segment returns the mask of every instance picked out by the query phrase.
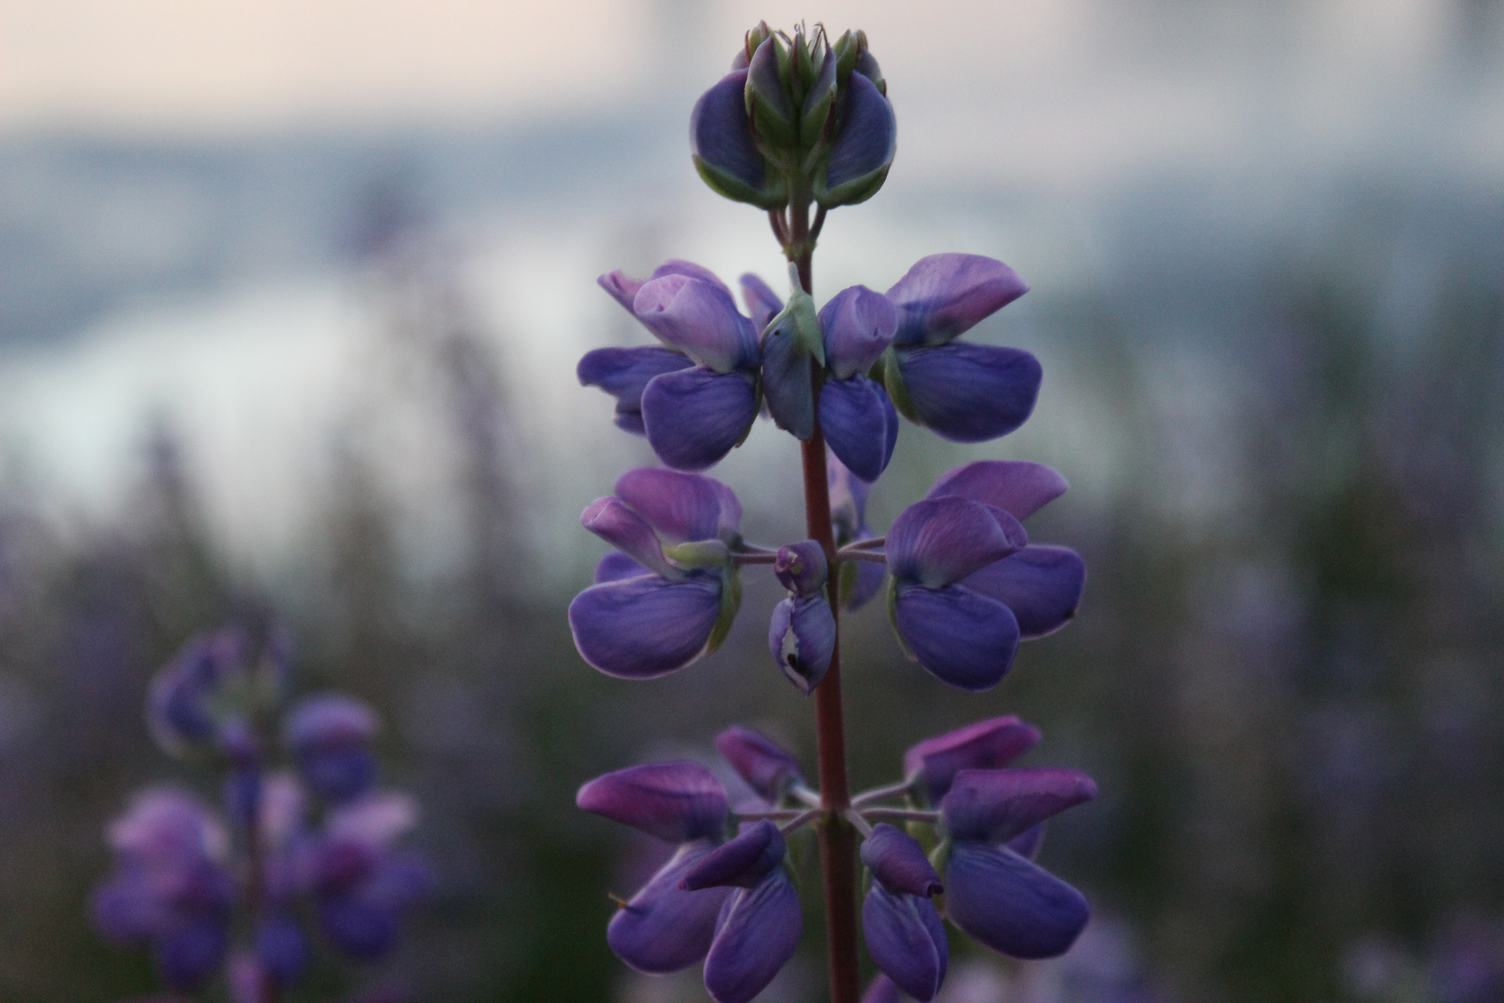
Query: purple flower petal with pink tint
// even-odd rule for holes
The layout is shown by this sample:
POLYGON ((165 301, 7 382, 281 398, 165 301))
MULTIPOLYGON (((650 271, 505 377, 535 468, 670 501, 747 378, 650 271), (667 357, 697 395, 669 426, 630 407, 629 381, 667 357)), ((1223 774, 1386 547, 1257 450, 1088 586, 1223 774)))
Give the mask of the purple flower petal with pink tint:
POLYGON ((905 776, 916 783, 929 804, 938 804, 948 791, 957 773, 966 769, 992 769, 1004 766, 1033 748, 1042 739, 1039 730, 1012 715, 981 721, 919 742, 908 749, 903 758, 905 776))
POLYGON ((724 788, 710 771, 694 761, 679 760, 668 762, 636 765, 602 775, 582 785, 576 796, 577 807, 630 826, 669 842, 682 843, 703 839, 719 840, 724 836, 729 806, 724 788))
POLYGON ((901 311, 896 343, 903 347, 934 346, 948 342, 1025 293, 1028 287, 1014 271, 1000 261, 976 255, 948 253, 928 256, 919 260, 886 293, 901 311))

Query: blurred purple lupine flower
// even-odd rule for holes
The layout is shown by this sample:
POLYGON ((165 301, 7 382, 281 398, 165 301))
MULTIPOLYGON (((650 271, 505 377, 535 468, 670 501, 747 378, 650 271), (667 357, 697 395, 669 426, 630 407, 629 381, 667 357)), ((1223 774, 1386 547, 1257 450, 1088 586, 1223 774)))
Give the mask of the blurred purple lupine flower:
MULTIPOLYGON (((853 474, 834 454, 827 453, 827 478, 835 540, 838 548, 872 539, 874 535, 866 521, 866 506, 872 485, 853 474)), ((857 561, 844 561, 839 565, 841 606, 847 610, 856 610, 876 596, 881 587, 884 575, 883 567, 873 563, 857 561)))
POLYGON ((1015 348, 985 346, 956 341, 965 331, 1025 293, 1028 287, 1011 268, 991 258, 964 254, 939 254, 920 259, 886 294, 899 310, 899 323, 892 349, 886 356, 885 381, 897 407, 909 419, 951 439, 970 443, 1003 436, 1021 426, 1033 410, 1043 371, 1032 354, 1015 348))
POLYGON ((826 591, 827 563, 823 549, 813 540, 779 548, 774 566, 775 574, 790 594, 773 609, 768 638, 771 652, 782 673, 803 692, 809 695, 825 676, 834 653, 836 638, 836 624, 826 591))
POLYGON ((305 698, 291 712, 286 729, 287 742, 306 782, 321 797, 334 802, 347 801, 369 792, 375 780, 376 765, 371 743, 379 728, 377 716, 367 704, 348 695, 335 693, 305 698))
POLYGON ((105 937, 122 945, 151 946, 159 976, 172 988, 189 992, 202 986, 218 972, 227 950, 234 885, 228 869, 229 836, 211 810, 194 796, 175 787, 149 788, 135 795, 126 813, 109 825, 108 839, 116 855, 116 869, 111 878, 94 892, 92 908, 95 925, 105 937))
POLYGON ((1020 639, 1040 637, 1062 627, 1075 613, 1084 585, 1085 565, 1074 551, 1061 547, 1031 546, 1020 521, 1066 490, 1064 478, 1046 466, 1026 462, 980 461, 956 469, 941 477, 925 498, 900 514, 887 534, 886 553, 893 579, 889 592, 890 615, 907 654, 940 679, 968 690, 982 690, 996 684, 1010 667, 1020 639))
POLYGON ((630 678, 651 678, 683 667, 714 650, 729 628, 740 602, 740 580, 729 549, 739 543, 740 504, 729 488, 711 478, 669 470, 642 468, 625 473, 615 485, 616 495, 594 501, 582 515, 582 524, 620 550, 599 562, 595 585, 578 594, 569 608, 569 621, 577 649, 587 662, 606 674, 630 678))
POLYGON ((247 738, 255 733, 249 722, 275 705, 284 697, 289 675, 286 637, 274 630, 259 651, 245 629, 229 627, 195 637, 153 678, 148 696, 147 719, 154 738, 164 750, 175 755, 216 752, 244 760, 248 754, 247 738))
POLYGON ((944 981, 949 956, 947 936, 931 898, 943 890, 942 883, 918 841, 890 825, 879 823, 861 844, 861 858, 874 877, 863 905, 862 916, 863 930, 868 949, 876 965, 906 993, 926 1003, 934 998, 944 981))
POLYGON ((416 823, 416 806, 405 794, 370 794, 358 801, 333 807, 320 830, 300 851, 305 855, 306 879, 314 896, 319 925, 327 939, 342 952, 361 960, 375 960, 394 949, 403 918, 413 905, 428 894, 432 879, 422 858, 393 845, 416 823))
POLYGON ((710 272, 689 262, 669 261, 643 282, 614 271, 597 281, 661 341, 663 348, 597 349, 584 355, 576 372, 582 384, 598 386, 617 398, 617 425, 644 433, 661 461, 676 469, 699 470, 714 465, 745 438, 758 413, 760 352, 754 323, 738 311, 729 289, 710 272))
POLYGON ((1074 888, 1035 865, 1020 848, 1030 852, 1038 844, 1031 836, 1047 818, 1096 796, 1096 785, 1082 773, 1061 769, 960 770, 940 805, 941 820, 951 844, 944 866, 947 916, 962 930, 993 949, 1014 957, 1029 959, 1057 956, 1068 949, 1085 926, 1090 911, 1084 898, 1074 888), (1009 844, 1017 839, 1029 843, 1022 848, 1009 844))
POLYGON ((731 898, 729 888, 710 888, 696 891, 681 887, 686 875, 725 839, 730 807, 720 781, 704 767, 686 760, 635 766, 609 773, 583 784, 576 796, 578 807, 626 824, 677 846, 671 858, 615 913, 607 929, 608 946, 630 967, 653 975, 681 970, 702 960, 710 949, 723 905, 731 898))

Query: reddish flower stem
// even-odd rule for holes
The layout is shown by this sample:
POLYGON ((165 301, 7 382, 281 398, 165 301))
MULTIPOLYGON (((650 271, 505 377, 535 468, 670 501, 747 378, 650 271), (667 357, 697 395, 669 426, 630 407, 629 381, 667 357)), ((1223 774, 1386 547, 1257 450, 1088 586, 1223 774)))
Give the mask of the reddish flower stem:
MULTIPOLYGON (((857 944, 857 915, 856 832, 843 814, 850 804, 846 759, 838 628, 829 670, 815 692, 819 782, 824 818, 816 825, 822 868, 826 923, 829 991, 831 1003, 857 1003, 860 993, 857 944)), ((839 577, 830 507, 824 439, 817 420, 813 436, 801 444, 807 534, 823 547, 831 570, 828 589, 832 614, 839 616, 839 577)), ((787 246, 805 292, 812 293, 812 256, 814 237, 810 229, 808 200, 796 196, 790 208, 787 246)), ((814 389, 817 399, 824 372, 813 358, 814 389)))

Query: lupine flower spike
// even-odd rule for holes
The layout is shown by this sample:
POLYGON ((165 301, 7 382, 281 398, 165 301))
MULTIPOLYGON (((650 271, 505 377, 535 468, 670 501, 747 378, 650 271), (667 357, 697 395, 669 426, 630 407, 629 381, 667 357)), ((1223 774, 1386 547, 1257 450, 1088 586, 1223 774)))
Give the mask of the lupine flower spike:
POLYGON ((674 848, 663 866, 610 920, 606 940, 627 965, 652 974, 702 964, 706 989, 720 1003, 757 997, 796 950, 803 924, 787 847, 812 833, 820 844, 831 1001, 858 1003, 858 930, 880 975, 867 1000, 936 999, 949 967, 946 920, 991 948, 1026 959, 1069 949, 1088 918, 1083 896, 1034 864, 1046 819, 1095 795, 1091 780, 1068 769, 1017 769, 1011 763, 1039 742, 1039 731, 1013 717, 996 718, 928 739, 908 750, 902 779, 852 796, 848 777, 837 620, 882 593, 901 651, 938 679, 968 691, 992 688, 1012 669, 1020 642, 1053 633, 1076 615, 1086 568, 1074 550, 1031 542, 1023 521, 1067 490, 1064 477, 1040 463, 983 460, 949 471, 880 536, 868 522, 867 499, 894 456, 902 418, 947 439, 973 443, 1005 436, 1029 419, 1040 391, 1042 367, 1027 351, 962 337, 1028 290, 1016 271, 994 258, 973 254, 928 255, 885 290, 854 284, 819 302, 811 285, 813 252, 830 211, 871 199, 887 180, 898 142, 889 88, 863 32, 778 31, 761 22, 747 32, 728 73, 703 93, 690 114, 691 162, 713 192, 763 211, 789 266, 785 295, 750 273, 740 279, 744 313, 723 283, 699 265, 671 259, 640 281, 612 271, 599 284, 657 338, 657 346, 596 349, 580 360, 579 379, 615 397, 617 425, 645 437, 667 470, 633 470, 583 512, 582 523, 614 547, 568 610, 575 645, 586 662, 608 675, 640 680, 670 674, 717 650, 741 604, 741 575, 764 564, 784 589, 770 616, 766 645, 781 674, 815 702, 821 762, 811 774, 767 735, 739 726, 722 732, 715 745, 758 799, 733 811, 715 775, 693 762, 658 763, 610 773, 581 787, 578 806, 650 832, 674 848), (760 412, 799 444, 805 539, 767 547, 742 538, 740 505, 729 487, 701 474, 748 438, 760 412), (858 859, 866 881, 858 917, 858 859))

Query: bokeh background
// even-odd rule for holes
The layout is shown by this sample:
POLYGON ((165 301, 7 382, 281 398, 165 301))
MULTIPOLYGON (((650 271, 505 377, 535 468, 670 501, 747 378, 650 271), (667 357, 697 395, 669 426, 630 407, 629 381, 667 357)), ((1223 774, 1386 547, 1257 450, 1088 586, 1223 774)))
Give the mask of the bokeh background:
MULTIPOLYGON (((435 860, 439 889, 398 956, 373 977, 420 1000, 697 1000, 697 980, 634 977, 606 952, 607 891, 628 891, 648 849, 571 807, 580 780, 643 757, 702 754, 724 724, 747 720, 813 754, 809 705, 773 671, 760 640, 775 590, 758 581, 724 651, 676 677, 636 686, 596 675, 572 651, 563 612, 600 551, 573 515, 648 449, 610 426, 610 400, 576 385, 572 364, 586 349, 645 337, 591 280, 616 266, 640 275, 670 255, 780 281, 781 260, 760 214, 713 197, 688 164, 686 115, 756 19, 867 29, 899 117, 899 158, 880 196, 831 216, 815 260, 816 296, 858 281, 883 289, 922 254, 957 249, 1004 258, 1034 287, 974 336, 1034 351, 1047 373, 1036 416, 1007 440, 963 449, 907 427, 873 505, 879 527, 944 469, 973 457, 1030 458, 1058 467, 1074 485, 1030 530, 1083 551, 1092 572, 1084 608, 1070 630, 1025 648, 1010 679, 983 697, 948 692, 900 657, 878 608, 850 620, 849 715, 857 782, 885 782, 911 740, 981 716, 1018 712, 1047 732, 1034 760, 1093 772, 1104 796, 1056 825, 1044 861, 1091 896, 1098 919, 1065 960, 1011 968, 960 946, 948 1001, 979 1003, 1278 1000, 1479 1003, 1504 999, 1504 3, 1487 0, 1071 0, 708 4, 690 0, 601 0, 577 3, 0 0, 0 999, 37 1002, 127 997, 152 988, 146 961, 102 945, 87 924, 87 891, 110 866, 101 831, 138 783, 194 777, 153 747, 140 712, 148 677, 194 631, 227 621, 277 619, 294 633, 301 684, 357 692, 382 710, 384 771, 424 804, 417 841, 435 860)), ((773 543, 802 535, 795 443, 766 424, 716 472, 742 493, 753 537, 773 543)), ((820 999, 818 957, 811 950, 767 994, 785 1003, 820 999)))

